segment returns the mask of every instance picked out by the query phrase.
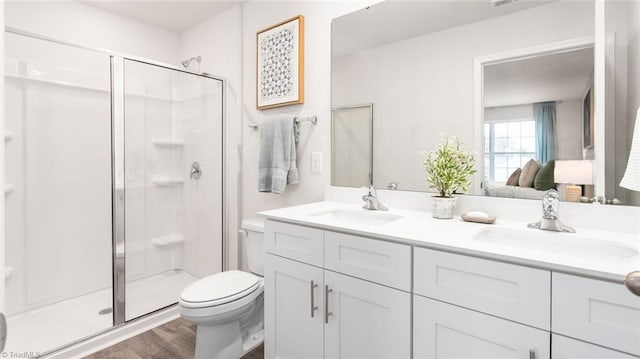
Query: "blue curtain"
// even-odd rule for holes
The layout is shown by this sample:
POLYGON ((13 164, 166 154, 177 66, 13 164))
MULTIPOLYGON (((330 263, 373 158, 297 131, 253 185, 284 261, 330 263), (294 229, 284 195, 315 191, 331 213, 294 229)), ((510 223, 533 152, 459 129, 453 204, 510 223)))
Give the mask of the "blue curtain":
POLYGON ((534 103, 535 130, 536 134, 536 150, 538 157, 538 161, 543 164, 550 160, 554 160, 556 155, 556 109, 555 102, 534 103))

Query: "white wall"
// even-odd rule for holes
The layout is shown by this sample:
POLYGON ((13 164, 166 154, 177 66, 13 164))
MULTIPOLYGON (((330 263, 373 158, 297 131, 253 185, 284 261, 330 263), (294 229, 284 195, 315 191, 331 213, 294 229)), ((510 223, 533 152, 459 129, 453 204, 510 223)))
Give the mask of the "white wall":
POLYGON ((243 6, 242 72, 243 76, 242 132, 241 209, 241 217, 254 217, 258 211, 322 200, 324 186, 330 184, 330 160, 331 142, 330 135, 331 119, 331 22, 333 18, 367 6, 377 1, 343 2, 321 1, 306 2, 286 1, 279 2, 265 1, 247 2, 243 6), (289 106, 268 110, 256 111, 256 32, 279 22, 298 15, 305 15, 305 104, 289 106), (302 116, 316 115, 318 119, 317 127, 305 122, 301 128, 301 140, 298 146, 298 158, 299 184, 288 186, 284 194, 259 193, 257 189, 259 144, 259 132, 247 127, 249 123, 261 123, 268 117, 277 114, 290 114, 302 116), (321 152, 323 156, 323 173, 311 173, 311 152, 321 152))
POLYGON ((475 57, 509 50, 594 35, 594 8, 591 2, 556 2, 509 15, 461 26, 372 49, 362 51, 352 55, 334 59, 333 78, 339 78, 341 85, 333 88, 334 106, 374 102, 374 182, 377 187, 386 187, 387 182, 400 181, 400 189, 427 190, 420 151, 434 149, 442 134, 458 136, 471 149, 474 143, 473 108, 473 61, 475 57))
POLYGON ((564 100, 556 105, 556 138, 557 142, 556 153, 556 159, 561 160, 575 160, 582 159, 582 139, 581 100, 564 100))
POLYGON ((333 18, 366 6, 365 2, 289 2, 249 2, 244 5, 243 22, 243 68, 244 80, 243 103, 243 211, 245 216, 253 216, 257 211, 321 200, 324 185, 330 184, 330 132, 331 100, 330 96, 331 80, 331 22, 333 18), (300 14, 305 15, 305 104, 260 111, 256 110, 255 98, 256 84, 256 32, 284 20, 300 14), (280 195, 257 192, 259 141, 259 133, 246 127, 250 123, 260 123, 270 116, 283 113, 303 116, 316 115, 318 119, 317 127, 306 123, 301 127, 301 140, 298 146, 298 164, 300 184, 288 186, 285 193, 280 195), (323 173, 311 174, 311 152, 322 152, 324 163, 323 173))
POLYGON ((23 30, 93 47, 111 50, 119 53, 137 56, 173 64, 178 64, 178 54, 179 36, 175 33, 142 23, 75 1, 6 1, 5 6, 5 25, 23 30))

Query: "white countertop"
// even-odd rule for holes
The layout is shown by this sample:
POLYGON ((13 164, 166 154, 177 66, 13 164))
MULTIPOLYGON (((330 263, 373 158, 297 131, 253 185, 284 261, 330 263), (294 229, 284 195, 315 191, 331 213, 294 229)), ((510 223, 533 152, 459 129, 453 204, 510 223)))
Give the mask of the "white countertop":
POLYGON ((399 215, 403 218, 384 224, 365 224, 339 220, 316 214, 338 210, 362 211, 375 215, 379 212, 363 210, 360 205, 327 201, 260 212, 259 214, 269 219, 298 224, 324 229, 428 248, 432 248, 568 273, 621 282, 628 272, 640 270, 640 237, 633 234, 601 231, 576 228, 576 234, 545 231, 527 228, 527 223, 506 221, 498 219, 494 225, 465 222, 459 216, 451 220, 434 219, 429 212, 397 209, 392 208, 379 214, 399 215), (478 232, 492 230, 520 237, 514 239, 523 241, 523 245, 498 243, 477 239, 478 232))

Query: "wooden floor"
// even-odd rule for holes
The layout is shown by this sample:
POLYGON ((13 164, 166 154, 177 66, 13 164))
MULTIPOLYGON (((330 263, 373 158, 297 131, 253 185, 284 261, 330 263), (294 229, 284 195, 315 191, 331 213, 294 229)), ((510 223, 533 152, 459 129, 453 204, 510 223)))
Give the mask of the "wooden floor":
MULTIPOLYGON (((181 318, 175 320, 126 340, 117 344, 85 357, 85 359, 190 359, 194 357, 196 326, 192 323, 181 318)), ((244 356, 242 359, 264 359, 264 349, 262 345, 244 356)))

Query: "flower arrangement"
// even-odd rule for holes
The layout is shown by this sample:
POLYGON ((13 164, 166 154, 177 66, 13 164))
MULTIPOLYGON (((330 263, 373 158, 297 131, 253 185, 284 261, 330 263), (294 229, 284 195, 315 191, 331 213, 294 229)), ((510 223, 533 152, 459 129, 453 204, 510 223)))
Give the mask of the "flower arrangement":
POLYGON ((430 188, 435 188, 439 193, 439 197, 450 198, 452 194, 459 191, 466 192, 471 184, 470 176, 476 173, 474 157, 459 140, 457 137, 445 137, 437 147, 436 151, 424 152, 425 158, 423 163, 425 171, 427 174, 427 180, 430 184, 430 188))

